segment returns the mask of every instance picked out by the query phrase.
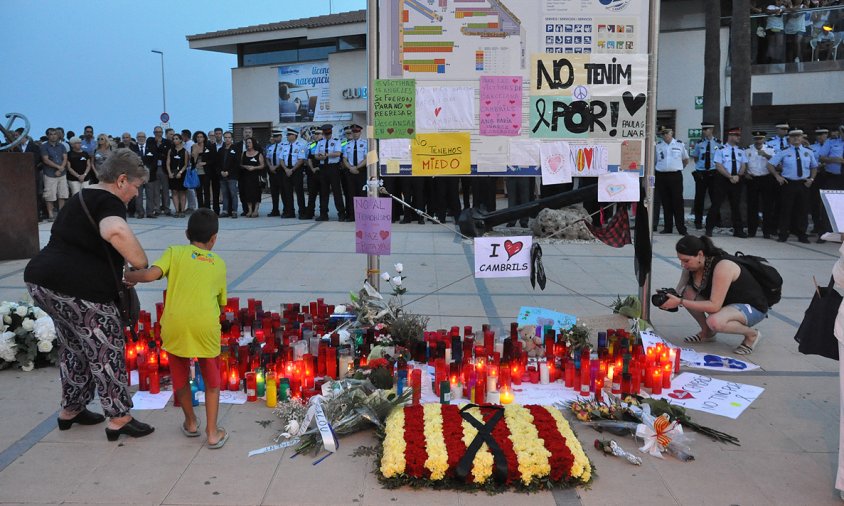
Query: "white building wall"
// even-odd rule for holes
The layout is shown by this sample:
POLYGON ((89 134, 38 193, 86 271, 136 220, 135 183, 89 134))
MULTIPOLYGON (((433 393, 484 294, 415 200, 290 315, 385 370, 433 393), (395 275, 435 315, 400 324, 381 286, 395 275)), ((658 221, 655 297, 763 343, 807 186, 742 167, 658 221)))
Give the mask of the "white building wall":
POLYGON ((232 83, 233 123, 278 122, 278 69, 274 66, 259 66, 257 67, 245 67, 232 69, 232 83))
POLYGON ((358 51, 345 51, 329 55, 330 99, 332 109, 336 111, 353 112, 367 112, 367 98, 347 99, 343 98, 343 90, 355 88, 366 88, 368 84, 366 49, 358 51))

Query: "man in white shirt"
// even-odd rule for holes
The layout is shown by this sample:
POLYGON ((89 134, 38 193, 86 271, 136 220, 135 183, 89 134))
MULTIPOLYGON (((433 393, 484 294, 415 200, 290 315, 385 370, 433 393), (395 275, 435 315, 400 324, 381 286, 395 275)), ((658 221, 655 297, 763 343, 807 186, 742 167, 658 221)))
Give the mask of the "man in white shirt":
POLYGON ((682 172, 689 159, 688 151, 681 141, 673 138, 673 130, 669 128, 662 128, 660 132, 663 139, 656 147, 656 160, 655 191, 659 194, 664 216, 664 228, 661 233, 669 234, 673 233, 673 227, 676 223, 677 230, 680 235, 687 235, 687 230, 685 224, 683 193, 683 177, 682 172))
POLYGON ((749 237, 754 237, 759 227, 759 210, 761 201, 762 217, 762 230, 764 238, 768 238, 777 233, 776 203, 778 198, 778 186, 774 178, 767 169, 767 164, 774 153, 774 149, 765 143, 766 132, 762 131, 753 131, 753 144, 745 150, 747 161, 747 170, 745 174, 747 198, 747 232, 749 237))

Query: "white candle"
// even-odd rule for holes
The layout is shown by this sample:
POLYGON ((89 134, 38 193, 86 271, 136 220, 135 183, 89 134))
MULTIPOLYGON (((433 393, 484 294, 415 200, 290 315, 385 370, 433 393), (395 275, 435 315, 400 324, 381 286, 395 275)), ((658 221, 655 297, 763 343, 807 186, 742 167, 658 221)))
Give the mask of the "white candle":
POLYGON ((540 362, 539 364, 540 384, 549 384, 550 381, 549 370, 547 362, 540 362))
POLYGON ((446 348, 445 351, 445 362, 449 365, 452 361, 452 349, 450 348, 446 348))
POLYGON ((462 399, 463 389, 463 388, 462 384, 458 383, 459 384, 453 384, 452 382, 451 389, 451 399, 454 400, 458 400, 462 399))
POLYGON ((353 358, 349 355, 339 355, 339 365, 338 374, 340 378, 343 378, 351 369, 353 362, 353 358))
POLYGON ((487 378, 487 385, 486 390, 488 393, 491 392, 497 392, 497 376, 493 376, 489 375, 485 378, 487 378))

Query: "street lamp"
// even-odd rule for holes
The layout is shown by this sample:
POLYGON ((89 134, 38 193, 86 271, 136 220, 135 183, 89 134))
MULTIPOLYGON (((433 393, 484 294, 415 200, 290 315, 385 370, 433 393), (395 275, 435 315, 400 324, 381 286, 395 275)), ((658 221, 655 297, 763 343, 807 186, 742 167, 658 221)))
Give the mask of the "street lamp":
POLYGON ((166 103, 165 78, 164 75, 164 52, 161 50, 151 50, 152 53, 156 53, 160 55, 161 59, 161 70, 162 90, 162 94, 163 108, 162 112, 167 112, 166 103))

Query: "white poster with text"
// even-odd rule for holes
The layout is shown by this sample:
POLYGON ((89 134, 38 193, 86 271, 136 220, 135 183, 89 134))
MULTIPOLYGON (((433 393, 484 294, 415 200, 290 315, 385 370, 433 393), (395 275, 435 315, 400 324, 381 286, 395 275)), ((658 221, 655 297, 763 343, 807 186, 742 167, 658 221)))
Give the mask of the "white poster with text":
POLYGON ((501 278, 528 277, 530 273, 530 252, 532 245, 532 236, 515 236, 513 237, 486 237, 476 238, 474 244, 475 248, 475 278, 501 278))

